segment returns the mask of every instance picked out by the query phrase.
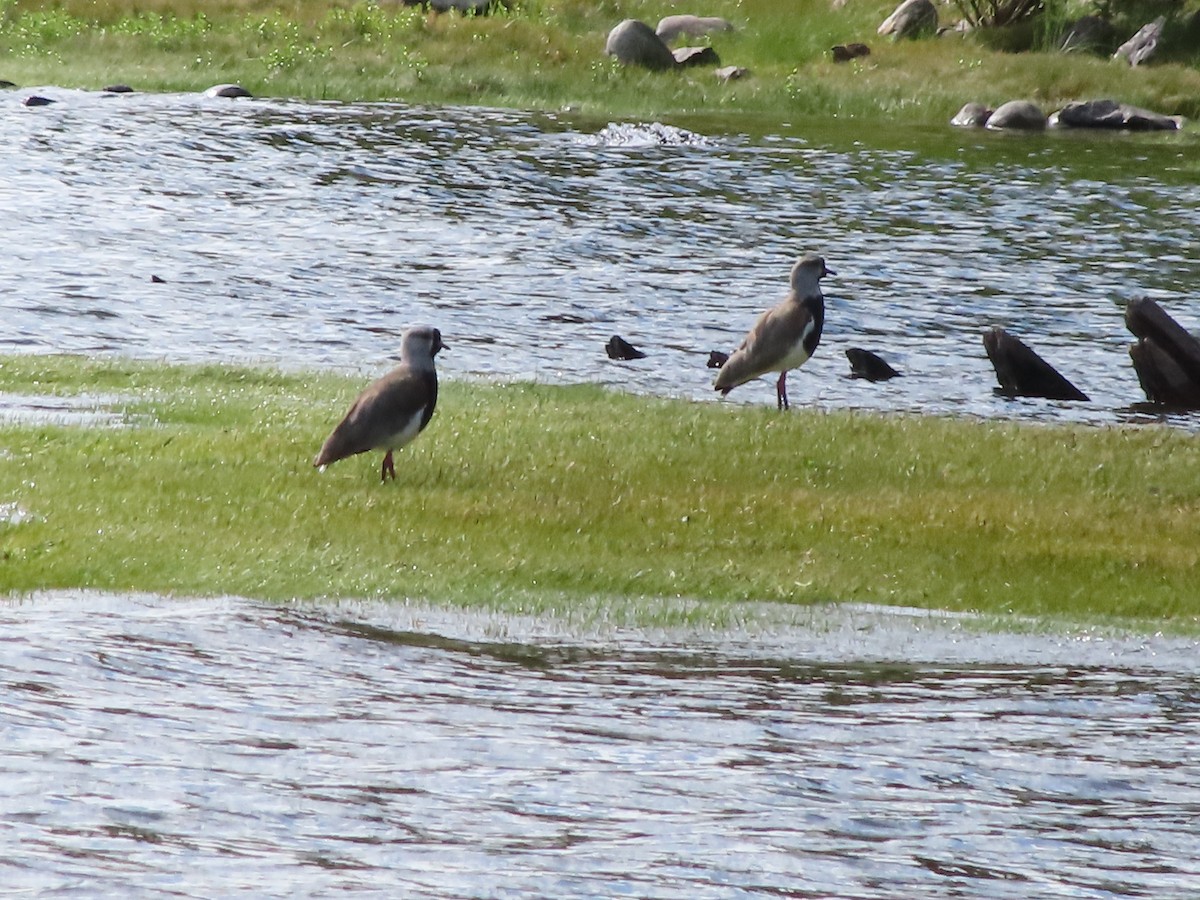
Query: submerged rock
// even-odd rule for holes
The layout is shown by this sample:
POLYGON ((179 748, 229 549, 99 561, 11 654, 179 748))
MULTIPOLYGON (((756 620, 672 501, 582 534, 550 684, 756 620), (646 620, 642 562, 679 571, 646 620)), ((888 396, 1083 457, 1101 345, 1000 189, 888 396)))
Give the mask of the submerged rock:
POLYGON ((1109 99, 1071 103, 1051 116, 1049 124, 1053 127, 1092 128, 1138 130, 1177 130, 1181 123, 1181 118, 1164 115, 1109 99))
POLYGON ((1151 403, 1186 409, 1200 409, 1200 343, 1150 298, 1142 298, 1128 303, 1125 315, 1126 326, 1139 340, 1129 351, 1140 383, 1147 398, 1151 403))
POLYGON ((885 381, 900 376, 900 373, 874 352, 859 348, 847 348, 845 352, 851 367, 851 378, 859 378, 874 382, 885 381))
POLYGON ((606 344, 606 355, 611 359, 625 361, 645 358, 646 354, 632 345, 619 335, 613 335, 606 344))
POLYGON ((249 91, 237 84, 220 84, 211 87, 204 92, 204 96, 209 97, 232 98, 244 98, 253 97, 249 91))
POLYGON ((1019 100, 1007 102, 998 107, 987 120, 986 127, 990 129, 1002 129, 1036 131, 1044 130, 1047 126, 1047 117, 1040 107, 1030 101, 1019 100))
POLYGON ((994 367, 999 384, 998 392, 1006 396, 1040 397, 1048 399, 1074 401, 1088 401, 1087 396, 1025 344, 998 326, 984 333, 983 342, 988 356, 994 367))
POLYGON ((984 127, 993 113, 992 109, 981 103, 969 102, 962 107, 951 120, 951 125, 958 127, 984 127))

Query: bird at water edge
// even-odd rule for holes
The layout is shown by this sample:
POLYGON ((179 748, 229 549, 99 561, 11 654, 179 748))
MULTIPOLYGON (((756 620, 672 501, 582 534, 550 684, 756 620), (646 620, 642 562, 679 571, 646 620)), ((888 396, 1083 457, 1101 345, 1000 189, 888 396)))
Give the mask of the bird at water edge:
POLYGON ((776 385, 778 409, 790 409, 786 385, 787 372, 803 365, 815 352, 821 336, 825 314, 824 301, 819 282, 823 276, 837 274, 826 267, 824 258, 808 252, 793 265, 790 276, 791 291, 782 302, 759 317, 738 348, 721 367, 713 387, 725 396, 734 388, 769 372, 780 372, 776 385))
POLYGON ((346 415, 326 439, 313 463, 318 469, 350 456, 373 450, 386 450, 381 466, 381 481, 395 477, 393 453, 410 443, 429 423, 436 407, 438 387, 434 358, 439 351, 447 349, 437 328, 420 326, 405 331, 401 341, 401 362, 397 367, 367 386, 354 402, 346 415))

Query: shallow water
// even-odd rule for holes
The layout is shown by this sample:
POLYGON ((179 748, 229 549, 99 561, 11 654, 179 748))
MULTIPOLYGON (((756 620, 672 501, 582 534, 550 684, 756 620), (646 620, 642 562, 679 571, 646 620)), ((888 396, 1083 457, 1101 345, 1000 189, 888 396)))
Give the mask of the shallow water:
MULTIPOLYGON (((232 101, 185 95, 111 95, 42 88, 59 102, 33 110, 18 105, 26 91, 0 94, 0 201, 7 213, 8 256, 0 276, 0 351, 111 352, 186 360, 234 360, 376 372, 388 366, 404 325, 424 321, 441 326, 452 349, 438 361, 445 376, 604 382, 643 392, 712 399, 708 350, 733 348, 759 311, 782 296, 791 262, 805 248, 822 251, 838 274, 826 281, 829 312, 823 346, 791 387, 797 403, 1101 422, 1138 419, 1129 406, 1144 399, 1128 358, 1122 304, 1132 296, 1151 295, 1189 327, 1200 279, 1200 150, 1193 135, 1008 135, 953 129, 870 128, 854 122, 759 123, 762 133, 722 133, 716 124, 608 123, 564 115, 374 104, 232 101), (995 324, 1024 339, 1093 398, 1080 404, 998 399, 980 335, 995 324), (849 380, 845 348, 876 350, 906 375, 885 385, 849 380), (602 348, 618 332, 650 355, 640 362, 611 363, 602 348)), ((772 386, 764 379, 732 393, 732 402, 773 403, 772 386)))
POLYGON ((64 896, 310 896, 337 893, 436 898, 510 896, 704 898, 747 897, 1191 897, 1200 879, 1199 671, 1195 641, 1082 633, 1055 636, 984 633, 964 619, 857 608, 749 608, 740 626, 637 629, 378 604, 275 606, 236 600, 194 602, 65 593, 0 605, 0 811, 8 852, 0 856, 0 893, 64 896))
MULTIPOLYGON (((369 604, 289 606, 51 592, 0 606, 0 895, 508 897, 1191 897, 1200 881, 1197 642, 1175 638, 991 633, 968 619, 856 608, 714 607, 714 625, 657 629, 369 604)), ((796 403, 1097 422, 1139 419, 1120 304, 1150 294, 1186 323, 1200 279, 1200 199, 1193 136, 1011 136, 937 129, 862 133, 855 123, 777 123, 754 133, 485 110, 40 91, 60 102, 33 110, 0 93, 0 201, 7 212, 8 256, 0 274, 0 351, 101 353, 375 371, 387 366, 405 324, 437 323, 453 348, 438 359, 446 376, 600 382, 649 393, 711 399, 708 350, 733 346, 759 309, 781 294, 790 262, 801 249, 820 249, 839 273, 827 282, 829 317, 823 346, 790 389, 796 403), (988 325, 1004 325, 1033 345, 1094 398, 1089 404, 997 400, 979 336, 988 325), (854 345, 879 351, 906 375, 883 386, 848 380, 843 350, 854 345), (602 347, 617 332, 649 352, 645 361, 613 364, 602 347)), ((89 404, 7 396, 0 417, 92 423, 89 404)), ((766 381, 731 394, 733 402, 772 403, 766 381)), ((17 504, 0 504, 0 527, 31 515, 17 504)))

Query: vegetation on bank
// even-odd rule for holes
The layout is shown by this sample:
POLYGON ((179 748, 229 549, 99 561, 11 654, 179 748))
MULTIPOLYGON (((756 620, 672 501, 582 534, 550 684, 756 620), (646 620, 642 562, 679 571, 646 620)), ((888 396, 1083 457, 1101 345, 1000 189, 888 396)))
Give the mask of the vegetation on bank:
POLYGON ((1096 622, 1112 617, 1191 631, 1200 623, 1200 441, 1169 429, 1057 427, 842 412, 791 411, 633 396, 587 387, 445 383, 437 415, 424 435, 398 455, 396 482, 379 483, 379 453, 354 457, 318 473, 310 464, 317 447, 365 380, 346 376, 219 367, 178 367, 111 358, 20 356, 0 359, 0 411, 22 397, 54 395, 117 411, 116 422, 65 424, 0 415, 0 593, 83 588, 265 598, 410 598, 535 612, 607 598, 657 598, 713 600, 856 601, 1096 622))
MULTIPOLYGON (((1038 14, 1005 28, 980 29, 975 33, 892 43, 875 32, 896 4, 891 0, 854 0, 835 10, 828 0, 708 0, 697 8, 644 0, 512 0, 510 8, 487 16, 440 14, 394 2, 331 0, 60 0, 0 0, 1 77, 23 85, 51 84, 92 89, 119 82, 147 91, 195 90, 234 81, 263 96, 465 104, 553 110, 565 107, 596 115, 672 117, 698 114, 779 118, 833 116, 943 124, 966 100, 997 104, 1012 99, 1031 99, 1052 110, 1071 100, 1109 97, 1169 114, 1200 117, 1200 21, 1183 0, 1101 0, 1120 34, 1131 33, 1166 8, 1172 24, 1154 61, 1134 69, 1103 56, 1053 51, 1065 22, 1098 7, 1087 0, 1053 0, 1032 4, 1038 14), (640 18, 653 26, 661 16, 683 11, 728 18, 737 30, 708 38, 725 63, 748 67, 751 76, 721 85, 708 67, 658 74, 623 68, 603 55, 606 33, 623 18, 640 18), (832 44, 865 42, 872 55, 841 65, 829 57, 832 44)), ((945 25, 959 17, 954 7, 941 6, 945 25)))

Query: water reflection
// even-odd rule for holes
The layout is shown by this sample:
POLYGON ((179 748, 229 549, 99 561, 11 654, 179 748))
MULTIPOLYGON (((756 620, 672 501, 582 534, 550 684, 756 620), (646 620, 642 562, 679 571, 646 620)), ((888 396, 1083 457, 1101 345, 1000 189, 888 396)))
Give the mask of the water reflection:
MULTIPOLYGON (((59 104, 0 116, 0 200, 8 212, 9 260, 0 278, 0 305, 8 325, 0 351, 107 351, 190 360, 242 360, 375 371, 387 365, 405 324, 434 321, 465 351, 444 362, 445 375, 603 382, 639 391, 711 399, 708 350, 731 348, 761 308, 782 296, 790 263, 803 248, 819 248, 840 273, 828 282, 829 317, 822 349, 798 378, 797 399, 821 405, 1107 422, 1129 417, 1128 406, 1143 397, 1128 359, 1121 305, 1132 296, 1152 295, 1189 326, 1187 299, 1200 287, 1199 196, 1191 135, 989 135, 954 129, 872 129, 850 122, 801 123, 768 133, 727 134, 703 124, 617 123, 535 113, 340 103, 236 102, 181 95, 104 97, 60 90, 59 104), (1093 398, 1089 404, 1013 403, 996 398, 980 335, 996 324, 1022 337, 1093 398), (884 386, 849 380, 844 350, 853 345, 877 351, 908 376, 884 386), (615 332, 650 352, 635 364, 613 364, 602 349, 615 332)), ((735 391, 732 402, 770 403, 766 382, 735 391)))
POLYGON ((633 630, 369 604, 289 608, 227 600, 196 602, 59 593, 0 607, 0 671, 6 702, 0 717, 0 815, 9 827, 0 876, 9 892, 292 896, 344 891, 410 896, 864 897, 1189 896, 1199 876, 1200 773, 1194 758, 1200 713, 1194 641, 980 634, 965 620, 858 609, 760 609, 742 629, 633 630))

